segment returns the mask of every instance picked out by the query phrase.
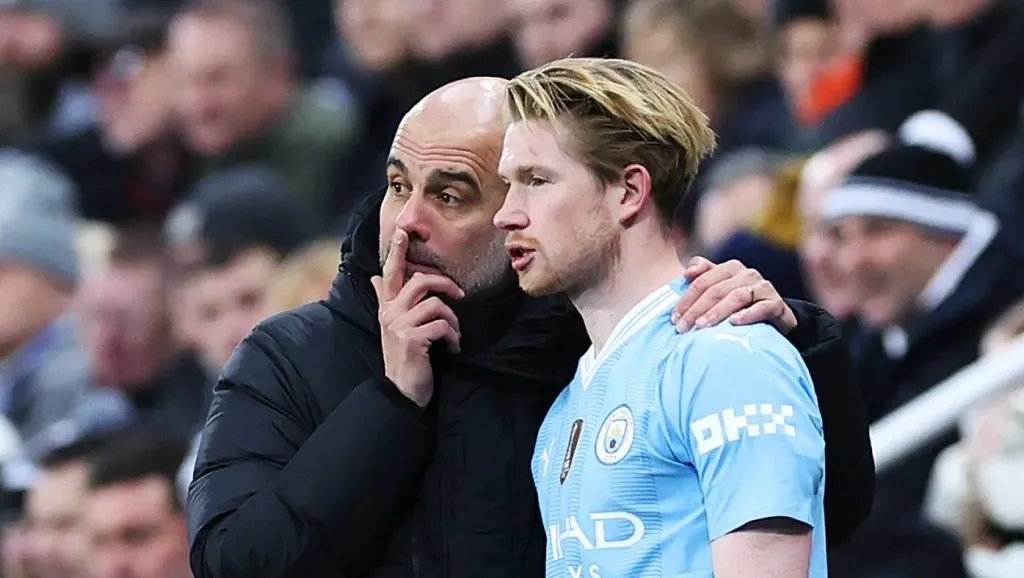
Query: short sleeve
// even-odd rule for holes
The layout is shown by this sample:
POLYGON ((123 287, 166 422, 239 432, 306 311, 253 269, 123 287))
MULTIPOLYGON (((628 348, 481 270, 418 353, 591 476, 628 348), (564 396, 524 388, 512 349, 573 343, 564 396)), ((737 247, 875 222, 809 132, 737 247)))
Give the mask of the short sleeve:
POLYGON ((740 327, 724 325, 690 334, 667 358, 662 398, 674 456, 694 465, 703 494, 712 541, 755 520, 777 517, 790 518, 813 527, 824 492, 824 442, 821 420, 809 374, 798 352, 781 335, 767 325, 740 327))

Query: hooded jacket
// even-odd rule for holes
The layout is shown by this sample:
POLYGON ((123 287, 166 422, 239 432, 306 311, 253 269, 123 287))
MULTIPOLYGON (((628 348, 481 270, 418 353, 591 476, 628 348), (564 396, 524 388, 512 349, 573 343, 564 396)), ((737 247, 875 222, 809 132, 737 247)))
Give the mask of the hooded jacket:
MULTIPOLYGON (((376 299, 369 277, 379 273, 377 211, 372 212, 343 246, 342 264, 328 299, 278 315, 257 326, 228 362, 217 385, 188 498, 191 565, 196 578, 288 577, 450 577, 525 578, 544 575, 545 537, 529 467, 537 430, 552 400, 571 379, 589 341, 580 317, 564 297, 526 298, 513 284, 464 300, 456 310, 463 334, 461 354, 431 353, 436 390, 425 411, 406 399, 384 375, 376 299)), ((867 513, 873 490, 873 466, 859 391, 850 380, 849 357, 834 319, 809 304, 795 304, 800 324, 791 337, 804 353, 817 387, 828 447, 826 511, 833 540, 845 537, 867 513)))

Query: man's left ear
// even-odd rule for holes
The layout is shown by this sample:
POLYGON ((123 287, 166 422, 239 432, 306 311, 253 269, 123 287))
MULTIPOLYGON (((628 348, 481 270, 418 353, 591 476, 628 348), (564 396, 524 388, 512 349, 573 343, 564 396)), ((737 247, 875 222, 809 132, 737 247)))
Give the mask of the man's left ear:
POLYGON ((617 201, 618 219, 620 223, 627 224, 631 223, 644 208, 650 198, 652 183, 649 171, 643 166, 639 164, 630 164, 623 169, 622 178, 622 192, 617 201))

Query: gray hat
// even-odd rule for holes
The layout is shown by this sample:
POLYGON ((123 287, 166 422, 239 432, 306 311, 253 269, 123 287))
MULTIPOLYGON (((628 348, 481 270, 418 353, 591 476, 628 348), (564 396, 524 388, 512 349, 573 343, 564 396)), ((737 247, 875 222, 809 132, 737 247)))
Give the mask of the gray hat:
POLYGON ((75 222, 67 217, 53 216, 37 213, 29 214, 5 214, 0 217, 0 260, 9 260, 38 270, 66 284, 76 285, 79 277, 79 261, 75 243, 76 229, 75 222))
POLYGON ((38 210, 46 213, 72 216, 76 213, 75 206, 76 191, 73 183, 57 168, 40 158, 12 149, 0 149, 0 214, 16 213, 28 209, 38 210))
POLYGON ((38 159, 11 151, 0 151, 0 260, 10 260, 39 270, 63 282, 76 284, 79 274, 78 256, 75 243, 77 226, 73 205, 73 186, 62 174, 38 159))

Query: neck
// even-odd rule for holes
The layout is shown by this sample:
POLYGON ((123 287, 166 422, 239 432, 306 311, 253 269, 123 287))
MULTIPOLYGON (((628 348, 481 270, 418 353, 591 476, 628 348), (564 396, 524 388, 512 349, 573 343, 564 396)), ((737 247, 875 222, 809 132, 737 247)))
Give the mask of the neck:
POLYGON ((605 345, 613 330, 631 309, 654 291, 682 275, 685 269, 679 258, 680 245, 671 233, 652 234, 648 231, 628 231, 622 236, 620 256, 600 280, 592 286, 570 294, 570 299, 583 318, 588 333, 596 351, 600 351, 605 345))

